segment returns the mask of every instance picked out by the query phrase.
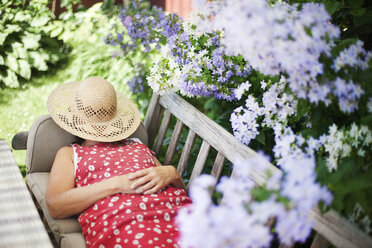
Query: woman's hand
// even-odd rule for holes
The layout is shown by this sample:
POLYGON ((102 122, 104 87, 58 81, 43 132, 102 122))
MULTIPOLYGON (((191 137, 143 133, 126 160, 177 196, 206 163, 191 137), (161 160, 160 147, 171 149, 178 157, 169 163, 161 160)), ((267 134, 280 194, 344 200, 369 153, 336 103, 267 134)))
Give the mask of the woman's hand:
POLYGON ((138 194, 140 193, 130 187, 131 185, 131 181, 130 183, 129 176, 131 174, 126 174, 124 175, 116 176, 107 180, 112 180, 115 186, 113 187, 116 189, 116 193, 131 194, 138 194))
POLYGON ((130 188, 138 193, 151 194, 156 193, 163 188, 167 186, 180 180, 182 181, 176 169, 172 166, 159 166, 143 169, 128 175, 128 179, 132 182, 130 188))

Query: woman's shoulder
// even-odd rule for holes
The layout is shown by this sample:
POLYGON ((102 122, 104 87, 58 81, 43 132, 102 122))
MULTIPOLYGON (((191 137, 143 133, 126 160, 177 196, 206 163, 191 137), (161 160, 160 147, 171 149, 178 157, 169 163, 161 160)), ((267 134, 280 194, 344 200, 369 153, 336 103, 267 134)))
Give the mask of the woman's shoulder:
POLYGON ((73 147, 71 146, 64 146, 60 148, 57 152, 56 156, 71 156, 69 155, 73 154, 73 147))

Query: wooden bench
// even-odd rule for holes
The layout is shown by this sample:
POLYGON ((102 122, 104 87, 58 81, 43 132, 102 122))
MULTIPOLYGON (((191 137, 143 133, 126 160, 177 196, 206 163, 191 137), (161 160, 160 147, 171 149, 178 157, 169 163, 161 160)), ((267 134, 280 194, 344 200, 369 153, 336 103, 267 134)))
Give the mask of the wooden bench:
MULTIPOLYGON (((171 121, 176 121, 176 123, 164 156, 163 164, 170 164, 174 156, 177 152, 177 147, 183 130, 187 132, 187 137, 185 142, 177 164, 177 169, 181 175, 187 170, 192 171, 189 180, 190 182, 203 172, 204 167, 211 150, 216 150, 216 155, 210 174, 216 177, 219 177, 226 161, 233 163, 240 159, 246 159, 257 155, 255 151, 237 141, 230 133, 210 119, 187 102, 181 97, 175 94, 170 94, 162 96, 153 94, 144 122, 144 127, 147 132, 148 146, 159 156, 164 147, 164 141, 167 133, 168 127, 171 121), (194 165, 188 165, 189 158, 197 138, 203 140, 194 165), (193 166, 192 170, 186 166, 193 166)), ((315 222, 314 229, 316 234, 312 243, 311 247, 328 247, 329 243, 337 247, 351 248, 356 247, 362 248, 372 247, 372 239, 370 237, 337 213, 333 209, 322 215, 316 207, 309 213, 315 222)), ((26 149, 27 133, 20 133, 14 137, 13 149, 26 149)), ((265 175, 257 171, 252 171, 251 177, 258 185, 262 185, 267 179, 265 175)), ((271 170, 279 170, 275 166, 270 165, 271 170)), ((65 234, 61 233, 60 236, 56 235, 59 239, 65 234)), ((63 245, 62 242, 61 247, 68 247, 68 244, 63 245)), ((44 215, 48 214, 44 208, 44 215)), ((78 233, 73 234, 80 237, 78 233)), ((58 239, 56 243, 61 243, 58 239)), ((32 173, 28 171, 28 175, 32 173)))

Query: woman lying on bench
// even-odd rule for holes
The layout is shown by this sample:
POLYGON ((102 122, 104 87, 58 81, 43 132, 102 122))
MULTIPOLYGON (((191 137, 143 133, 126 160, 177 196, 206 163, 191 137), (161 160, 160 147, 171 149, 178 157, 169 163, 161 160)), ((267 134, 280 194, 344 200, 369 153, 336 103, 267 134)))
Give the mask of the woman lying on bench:
POLYGON ((79 221, 88 247, 177 247, 178 230, 174 222, 178 209, 185 206, 191 202, 184 189, 184 184, 176 169, 172 166, 162 166, 147 146, 137 139, 126 139, 136 130, 140 123, 140 115, 136 106, 120 93, 115 91, 112 85, 104 79, 97 77, 92 77, 79 82, 65 83, 53 91, 49 97, 47 105, 51 116, 58 125, 69 132, 81 138, 80 144, 74 144, 60 149, 57 153, 54 161, 46 194, 46 200, 50 214, 54 218, 64 218, 79 214, 79 221))

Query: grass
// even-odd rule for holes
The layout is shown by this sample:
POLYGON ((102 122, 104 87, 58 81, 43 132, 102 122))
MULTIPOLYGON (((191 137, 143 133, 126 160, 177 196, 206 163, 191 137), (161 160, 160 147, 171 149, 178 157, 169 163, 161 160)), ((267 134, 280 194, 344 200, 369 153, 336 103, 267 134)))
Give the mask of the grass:
MULTIPOLYGON (((117 58, 111 58, 115 48, 108 46, 102 42, 91 43, 87 42, 75 46, 69 55, 67 63, 59 65, 59 69, 54 69, 54 72, 48 72, 42 75, 34 77, 22 88, 13 89, 9 88, 0 89, 0 139, 4 139, 10 144, 13 137, 16 133, 23 131, 28 131, 35 119, 41 115, 47 114, 46 102, 51 91, 61 84, 65 82, 80 80, 90 76, 100 76, 105 78, 113 84, 116 90, 120 91, 128 97, 133 99, 126 83, 133 75, 131 67, 125 60, 117 58)), ((26 151, 13 151, 13 154, 22 172, 24 173, 25 155, 26 151)))

